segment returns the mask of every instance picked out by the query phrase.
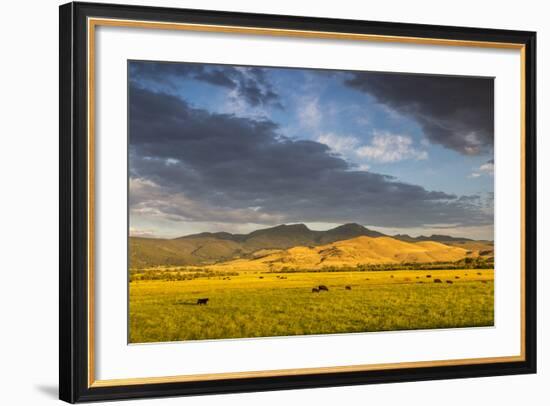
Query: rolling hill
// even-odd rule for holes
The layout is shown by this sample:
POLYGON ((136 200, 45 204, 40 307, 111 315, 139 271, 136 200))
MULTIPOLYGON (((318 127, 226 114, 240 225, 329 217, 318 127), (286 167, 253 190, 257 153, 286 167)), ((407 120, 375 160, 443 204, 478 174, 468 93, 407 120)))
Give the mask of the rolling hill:
POLYGON ((139 268, 160 265, 193 265, 218 262, 232 258, 247 256, 259 250, 285 249, 297 246, 314 246, 361 236, 377 237, 385 235, 356 224, 347 224, 325 231, 310 230, 305 224, 292 224, 257 230, 248 234, 233 234, 225 232, 195 234, 173 239, 162 239, 130 237, 129 245, 131 268, 139 268))
POLYGON ((160 239, 131 237, 129 240, 129 248, 130 264, 131 268, 142 268, 161 265, 189 265, 214 262, 233 258, 241 253, 242 247, 238 242, 207 237, 195 238, 191 240, 181 239, 160 239))
POLYGON ((430 241, 415 242, 413 243, 401 241, 390 237, 373 237, 362 236, 313 247, 298 246, 283 250, 276 250, 266 251, 264 255, 257 255, 252 258, 242 258, 216 264, 212 268, 217 270, 252 271, 281 270, 285 268, 302 269, 311 269, 325 267, 352 267, 362 264, 395 264, 404 262, 411 263, 449 262, 459 260, 468 256, 468 250, 462 248, 449 246, 438 242, 430 241))
POLYGON ((195 234, 172 239, 162 239, 129 237, 129 251, 131 268, 143 268, 157 266, 211 265, 230 262, 235 266, 252 262, 256 263, 291 264, 285 266, 295 266, 301 261, 308 266, 331 265, 356 265, 360 263, 428 262, 454 260, 470 256, 493 256, 492 242, 478 241, 445 236, 419 237, 400 236, 390 237, 357 224, 347 224, 325 231, 310 230, 305 224, 292 224, 257 230, 248 234, 233 234, 225 232, 195 234))

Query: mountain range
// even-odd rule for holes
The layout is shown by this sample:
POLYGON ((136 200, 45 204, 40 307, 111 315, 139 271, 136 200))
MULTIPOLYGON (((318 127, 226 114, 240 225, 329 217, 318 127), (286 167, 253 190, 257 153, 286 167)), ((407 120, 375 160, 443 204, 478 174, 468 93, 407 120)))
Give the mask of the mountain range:
MULTIPOLYGON (((130 237, 129 245, 130 263, 132 268, 142 268, 163 265, 197 265, 212 264, 241 259, 255 259, 269 255, 285 255, 280 252, 298 247, 311 250, 317 249, 330 250, 329 245, 336 242, 356 239, 361 236, 367 238, 360 240, 363 244, 368 240, 370 245, 390 241, 397 251, 391 254, 396 258, 400 257, 400 253, 412 250, 410 246, 406 247, 399 243, 413 244, 429 242, 438 243, 444 247, 453 246, 460 246, 462 251, 453 251, 452 259, 458 254, 459 259, 477 252, 492 253, 492 242, 483 241, 479 242, 473 240, 440 235, 413 237, 406 235, 397 235, 392 237, 351 222, 326 231, 311 230, 304 224, 281 225, 270 228, 257 230, 247 234, 234 234, 223 232, 194 234, 172 239, 130 237)), ((377 256, 377 252, 369 254, 373 258, 377 256)), ((434 249, 441 251, 442 247, 438 246, 434 249)), ((432 258, 429 254, 421 258, 432 258)), ((418 244, 413 251, 422 246, 418 244)), ((339 253, 341 259, 344 254, 339 253)), ((445 259, 450 256, 445 254, 445 259)), ((379 255, 381 259, 385 255, 379 255)))

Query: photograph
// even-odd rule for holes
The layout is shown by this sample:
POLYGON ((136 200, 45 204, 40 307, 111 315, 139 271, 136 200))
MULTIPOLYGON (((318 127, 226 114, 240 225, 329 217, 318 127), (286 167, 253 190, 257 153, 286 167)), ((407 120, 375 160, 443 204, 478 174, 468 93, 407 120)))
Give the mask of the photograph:
MULTIPOLYGON (((233 10, 224 7, 181 8, 181 4, 124 5, 74 2, 60 5, 58 18, 51 20, 58 30, 57 64, 51 65, 59 80, 39 80, 59 88, 58 118, 48 92, 44 118, 14 120, 15 129, 31 123, 42 141, 44 119, 58 121, 58 216, 47 216, 41 206, 44 166, 35 171, 15 152, 13 168, 27 168, 31 195, 10 202, 30 202, 28 213, 58 222, 58 286, 30 283, 42 292, 58 291, 56 350, 41 351, 58 356, 57 369, 59 399, 71 403, 186 396, 234 394, 221 401, 243 401, 242 392, 255 404, 284 390, 294 401, 301 388, 307 404, 315 388, 334 388, 332 404, 348 392, 373 401, 439 404, 452 393, 457 404, 471 403, 467 396, 493 403, 496 392, 504 402, 536 391, 533 385, 505 392, 501 375, 537 375, 538 315, 537 272, 540 219, 537 215, 537 164, 537 65, 537 31, 543 23, 525 24, 534 14, 526 5, 510 13, 494 13, 494 7, 461 16, 424 5, 425 19, 410 11, 409 2, 398 8, 376 3, 367 7, 318 4, 312 12, 293 3, 252 3, 233 10), (478 386, 483 376, 483 391, 457 390, 446 379, 478 386), (385 383, 407 383, 408 391, 387 390, 385 383)), ((28 233, 20 217, 13 216, 21 236, 28 233)), ((49 157, 54 155, 39 145, 29 149, 49 157)), ((36 334, 24 333, 29 349, 36 334)), ((27 306, 36 314, 36 300, 27 306)), ((542 382, 534 376, 521 382, 542 382)))
POLYGON ((128 344, 289 336, 364 333, 385 331, 492 327, 495 323, 494 270, 494 77, 398 72, 363 71, 142 60, 127 60, 128 96, 128 344))

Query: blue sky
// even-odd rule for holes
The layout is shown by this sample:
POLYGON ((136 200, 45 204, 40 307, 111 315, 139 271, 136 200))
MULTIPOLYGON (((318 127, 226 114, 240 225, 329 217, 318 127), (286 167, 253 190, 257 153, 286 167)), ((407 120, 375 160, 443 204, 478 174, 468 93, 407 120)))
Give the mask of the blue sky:
POLYGON ((323 229, 346 222, 356 222, 391 233, 428 234, 435 233, 493 239, 493 186, 492 79, 356 72, 132 61, 129 66, 130 104, 131 232, 135 235, 171 237, 202 231, 245 232, 283 222, 304 222, 312 228, 323 229), (247 154, 257 143, 263 154, 267 146, 277 152, 266 156, 275 157, 284 146, 288 151, 284 156, 297 156, 291 163, 278 161, 289 170, 283 174, 276 161, 268 163, 247 154), (325 167, 335 168, 327 177, 349 184, 349 194, 360 193, 355 200, 346 198, 340 211, 349 213, 338 215, 332 194, 348 194, 347 190, 327 183, 325 167), (257 130, 231 144, 233 125, 238 132, 242 125, 257 130), (241 158, 220 153, 220 148, 237 151, 246 147, 241 158), (230 183, 221 170, 215 174, 211 167, 225 165, 227 176, 235 171, 230 183), (273 198, 260 186, 273 184, 273 198), (294 203, 272 203, 282 195, 294 203), (212 152, 198 143, 212 142, 212 152), (250 186, 252 177, 259 180, 257 188, 250 186), (164 103, 170 107, 153 114, 164 103), (191 171, 197 177, 185 182, 191 171), (236 179, 244 183, 226 186, 236 179), (199 152, 190 157, 188 152, 195 149, 199 152), (302 178, 304 188, 294 182, 302 178), (208 192, 194 185, 201 183, 208 192), (257 134, 266 135, 259 142, 257 134))

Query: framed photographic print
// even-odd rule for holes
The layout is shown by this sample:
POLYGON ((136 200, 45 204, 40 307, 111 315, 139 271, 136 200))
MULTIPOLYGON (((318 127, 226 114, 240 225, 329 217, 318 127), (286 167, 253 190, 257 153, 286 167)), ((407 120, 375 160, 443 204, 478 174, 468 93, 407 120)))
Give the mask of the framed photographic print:
POLYGON ((300 388, 530 373, 536 372, 536 260, 535 33, 530 32, 69 2, 60 7, 60 399, 70 402, 300 388))

